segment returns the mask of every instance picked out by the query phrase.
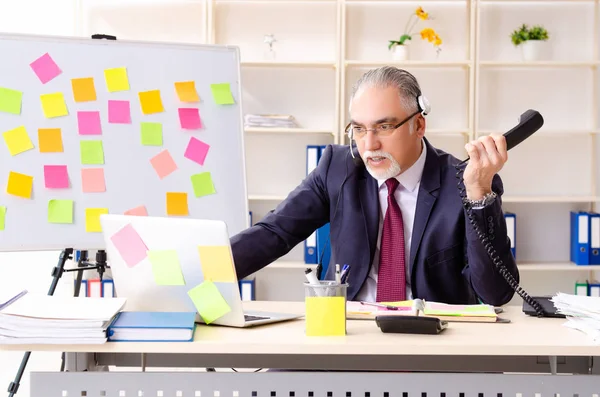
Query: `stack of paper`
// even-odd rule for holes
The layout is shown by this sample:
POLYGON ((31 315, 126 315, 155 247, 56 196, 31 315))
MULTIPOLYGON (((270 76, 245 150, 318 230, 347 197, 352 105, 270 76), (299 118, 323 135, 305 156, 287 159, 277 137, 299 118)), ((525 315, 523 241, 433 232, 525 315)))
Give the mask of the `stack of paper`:
POLYGON ((106 330, 114 318, 122 309, 126 301, 124 298, 87 298, 83 299, 76 297, 54 296, 30 293, 23 291, 12 296, 4 292, 0 293, 0 344, 99 344, 107 341, 106 330))
POLYGON ((600 297, 596 297, 580 295, 576 295, 559 293, 551 298, 558 312, 567 316, 567 321, 564 325, 571 328, 576 329, 585 333, 595 341, 600 343, 600 297))
POLYGON ((298 128, 299 126, 294 117, 295 116, 289 115, 265 114, 247 114, 244 119, 245 123, 245 127, 273 128, 298 128))

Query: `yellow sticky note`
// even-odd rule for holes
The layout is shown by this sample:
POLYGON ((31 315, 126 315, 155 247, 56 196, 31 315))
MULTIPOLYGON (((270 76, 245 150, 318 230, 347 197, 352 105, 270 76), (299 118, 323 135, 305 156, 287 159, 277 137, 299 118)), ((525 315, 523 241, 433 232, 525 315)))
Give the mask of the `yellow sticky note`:
POLYGON ((203 281, 202 283, 188 291, 188 295, 191 299, 199 314, 206 324, 210 324, 231 311, 230 307, 214 283, 210 281, 203 281))
POLYGON ((85 213, 85 224, 86 224, 85 228, 86 232, 102 232, 100 220, 100 214, 108 214, 108 208, 86 208, 85 213))
POLYGON ((164 111, 164 109, 159 90, 152 90, 150 91, 140 92, 139 95, 140 102, 143 114, 152 114, 159 113, 164 111))
POLYGON ((96 101, 97 97, 94 81, 95 80, 91 77, 87 78, 76 78, 71 80, 73 93, 73 97, 75 102, 81 102, 96 101))
POLYGON ((38 131, 38 141, 39 149, 40 153, 63 152, 63 146, 61 130, 60 128, 39 128, 38 131))
POLYGON ((126 91, 130 89, 128 78, 127 71, 125 67, 106 69, 104 72, 106 83, 107 89, 109 92, 126 91))
POLYGON ((166 192, 166 199, 167 215, 188 215, 188 208, 187 193, 181 192, 166 192))
POLYGON ((157 285, 168 285, 172 286, 177 285, 185 285, 185 283, 180 264, 176 250, 149 250, 147 253, 148 258, 152 266, 155 281, 157 285))
POLYGON ((11 155, 14 156, 20 153, 33 149, 34 145, 28 135, 24 125, 16 128, 9 131, 3 133, 3 137, 11 155))
POLYGON ((67 116, 68 112, 67 107, 63 94, 59 92, 59 93, 44 94, 40 95, 41 102, 43 111, 46 118, 53 118, 63 116, 67 116))
POLYGON ((346 335, 346 302, 344 297, 332 296, 334 297, 305 297, 305 332, 307 336, 342 336, 346 335))
POLYGON ((184 82, 176 82, 175 85, 176 91, 180 101, 183 102, 199 102, 199 97, 197 93, 194 81, 186 81, 184 82))
POLYGON ((5 230, 5 226, 6 214, 7 209, 6 206, 0 206, 0 230, 5 230))
POLYGON ((33 185, 33 176, 28 175, 11 171, 9 174, 7 186, 7 193, 20 197, 27 198, 31 198, 32 191, 33 185))
POLYGON ((54 223, 69 224, 73 223, 73 200, 51 199, 48 204, 48 223, 54 223))
POLYGON ((228 246, 199 246, 198 248, 204 279, 216 282, 233 282, 235 279, 235 271, 230 250, 228 246))

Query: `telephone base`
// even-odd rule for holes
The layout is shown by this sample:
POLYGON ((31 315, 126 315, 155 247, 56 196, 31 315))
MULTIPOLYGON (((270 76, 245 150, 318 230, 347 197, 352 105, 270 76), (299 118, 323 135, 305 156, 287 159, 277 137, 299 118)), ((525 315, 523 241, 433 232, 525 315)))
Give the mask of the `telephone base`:
MULTIPOLYGON (((552 296, 532 296, 533 299, 539 303, 542 307, 544 311, 543 317, 562 318, 567 317, 563 314, 558 313, 556 308, 551 300, 552 296)), ((535 309, 525 301, 523 301, 523 312, 528 315, 537 317, 538 315, 535 309)))

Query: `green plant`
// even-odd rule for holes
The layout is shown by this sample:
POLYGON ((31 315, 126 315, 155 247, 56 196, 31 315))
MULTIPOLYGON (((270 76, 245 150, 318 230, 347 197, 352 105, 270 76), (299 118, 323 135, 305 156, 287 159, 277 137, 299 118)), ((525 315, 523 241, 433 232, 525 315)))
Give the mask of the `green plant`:
POLYGON ((544 27, 540 25, 536 25, 530 28, 524 23, 520 28, 512 32, 511 36, 511 40, 514 45, 517 46, 525 41, 532 40, 540 40, 544 41, 549 39, 548 31, 544 27))

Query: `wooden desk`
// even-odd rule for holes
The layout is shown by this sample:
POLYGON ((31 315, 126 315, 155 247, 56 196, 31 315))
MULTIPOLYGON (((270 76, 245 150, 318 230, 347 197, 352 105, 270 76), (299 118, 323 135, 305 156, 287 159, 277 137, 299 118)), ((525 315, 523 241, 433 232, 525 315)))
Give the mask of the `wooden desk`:
MULTIPOLYGON (((198 325, 193 343, 140 343, 116 342, 99 345, 12 345, 0 346, 0 350, 61 351, 70 352, 66 368, 75 371, 96 370, 104 366, 251 368, 278 368, 308 370, 326 370, 375 371, 482 372, 535 372, 539 373, 562 372, 585 374, 599 373, 600 345, 596 345, 583 333, 563 326, 564 319, 537 318, 524 315, 518 307, 507 307, 503 316, 510 319, 512 323, 450 323, 449 328, 440 335, 383 334, 373 320, 349 320, 347 325, 348 335, 341 337, 305 337, 303 319, 244 329, 198 325)), ((288 302, 246 302, 247 309, 303 313, 304 303, 288 302)), ((279 372, 288 376, 325 376, 317 373, 297 372, 279 372)), ((581 386, 593 379, 600 386, 600 377, 584 375, 582 380, 576 377, 581 386)), ((35 374, 42 383, 49 382, 48 374, 35 374)), ((217 377, 230 376, 222 373, 206 373, 217 377)), ((522 387, 532 383, 530 374, 522 387)), ((413 378, 417 382, 423 386, 423 379, 413 378)), ((341 372, 350 377, 359 375, 341 372)), ((296 379, 299 385, 307 380, 296 379)), ((462 374, 459 376, 473 376, 477 374, 462 374)), ((357 378, 344 380, 353 383, 357 378)), ((423 376, 415 373, 402 375, 423 376)), ((60 376, 76 376, 64 373, 60 376)), ((235 374, 245 377, 249 374, 235 374)), ((548 384, 547 378, 541 383, 548 384)), ((278 376, 271 372, 268 376, 278 376)), ((136 374, 154 374, 149 372, 136 374)))

